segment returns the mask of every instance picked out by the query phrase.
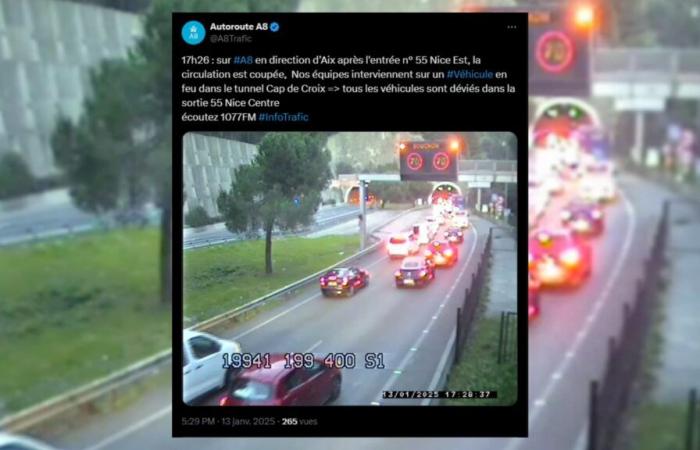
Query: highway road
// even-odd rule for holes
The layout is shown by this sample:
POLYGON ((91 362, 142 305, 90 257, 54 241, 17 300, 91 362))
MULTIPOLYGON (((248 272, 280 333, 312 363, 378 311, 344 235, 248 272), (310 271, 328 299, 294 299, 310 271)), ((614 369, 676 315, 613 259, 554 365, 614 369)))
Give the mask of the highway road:
MULTIPOLYGON (((359 368, 343 371, 343 390, 336 404, 351 405, 384 404, 380 397, 383 390, 436 388, 436 375, 454 327, 454 314, 475 269, 488 232, 489 223, 474 218, 474 226, 470 227, 460 248, 460 259, 455 267, 439 269, 435 281, 423 289, 397 289, 394 285, 393 274, 400 264, 400 260, 390 260, 384 251, 374 252, 358 261, 357 265, 371 272, 370 285, 350 298, 323 298, 315 285, 297 294, 295 298, 241 326, 219 331, 217 335, 237 340, 247 352, 311 352, 323 356, 330 352, 354 352, 357 356, 359 368), (363 369, 364 356, 366 352, 383 353, 385 369, 363 369)), ((153 412, 164 414, 145 428, 114 442, 108 437, 107 445, 88 446, 79 436, 68 436, 60 443, 66 448, 82 448, 79 444, 93 448, 188 448, 184 441, 163 442, 163 435, 154 435, 148 431, 165 423, 169 432, 168 404, 153 412), (180 442, 184 447, 172 447, 180 442), (136 441, 145 438, 147 443, 136 441)), ((422 210, 406 214, 382 229, 382 235, 405 230, 430 212, 422 210)), ((214 393, 201 401, 207 404, 217 404, 220 393, 214 393)), ((156 405, 150 404, 140 409, 153 409, 156 405)))
MULTIPOLYGON (((227 230, 224 223, 219 223, 197 229, 188 228, 184 230, 183 243, 185 249, 201 247, 229 241, 233 241, 241 239, 240 235, 227 230)), ((341 223, 350 222, 356 225, 359 212, 359 207, 352 205, 347 205, 343 204, 341 205, 322 208, 315 214, 314 223, 304 234, 317 232, 324 229, 341 223)), ((368 209, 368 216, 377 210, 372 209, 368 209)))
MULTIPOLYGON (((15 244, 35 239, 45 239, 71 233, 78 233, 91 230, 100 226, 100 220, 96 215, 81 210, 74 205, 67 189, 59 189, 15 199, 0 201, 0 246, 15 244)), ((312 230, 317 231, 347 221, 355 221, 360 209, 356 206, 340 205, 320 209, 316 214, 312 230)), ((185 231, 185 248, 194 247, 237 237, 226 229, 222 222, 197 230, 189 229, 185 231)), ((147 210, 150 222, 157 223, 157 210, 150 206, 147 210)))
MULTIPOLYGON (((639 277, 661 209, 661 202, 672 194, 640 178, 623 174, 619 180, 623 195, 616 203, 606 208, 607 226, 605 234, 593 240, 595 262, 592 278, 580 288, 546 292, 542 297, 542 316, 529 327, 530 438, 526 439, 271 439, 171 439, 169 393, 165 388, 145 396, 131 408, 64 434, 55 442, 67 449, 112 450, 129 448, 168 449, 300 449, 309 450, 333 448, 390 449, 454 449, 559 450, 584 448, 587 417, 589 381, 600 376, 606 356, 607 339, 620 331, 623 303, 632 298, 634 285, 639 277)), ((394 365, 426 325, 416 321, 404 327, 399 320, 391 320, 392 332, 383 334, 382 340, 391 339, 391 346, 383 344, 362 322, 353 324, 358 330, 341 326, 353 317, 374 323, 386 313, 384 302, 399 302, 398 297, 375 296, 368 290, 351 299, 327 300, 312 296, 314 292, 283 306, 280 312, 271 312, 238 330, 231 330, 226 335, 238 338, 246 348, 298 349, 318 351, 385 351, 394 365), (306 320, 314 331, 299 330, 295 317, 306 320), (317 309, 325 315, 322 324, 310 312, 317 309)), ((377 374, 358 373, 347 378, 340 401, 346 403, 371 401, 378 385, 377 374), (347 389, 359 380, 359 389, 347 389)), ((462 248, 461 268, 449 269, 449 274, 430 287, 452 306, 452 299, 446 295, 460 270, 473 264, 464 257, 473 241, 482 246, 484 223, 477 223, 478 236, 470 236, 462 248)), ((565 194, 551 202, 541 225, 547 227, 558 223, 559 211, 571 195, 565 194)), ((362 262, 376 276, 392 264, 375 253, 362 262)), ((433 321, 428 334, 437 336, 445 332, 441 321, 449 314, 449 309, 433 321)), ((400 305, 409 311, 424 312, 425 303, 410 303, 411 297, 407 294, 400 305)), ((374 279, 372 287, 384 293, 386 288, 374 279)), ((465 287, 458 282, 453 294, 457 295, 465 287)), ((412 377, 406 377, 406 383, 411 384, 412 377)))

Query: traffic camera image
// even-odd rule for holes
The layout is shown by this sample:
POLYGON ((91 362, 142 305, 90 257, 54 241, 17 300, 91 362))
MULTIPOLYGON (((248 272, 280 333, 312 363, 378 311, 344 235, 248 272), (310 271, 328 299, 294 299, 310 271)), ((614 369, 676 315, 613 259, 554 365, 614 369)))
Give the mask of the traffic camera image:
MULTIPOLYGON (((483 315, 497 315, 489 308, 489 287, 483 283, 490 265, 493 225, 515 223, 518 215, 516 141, 512 133, 433 132, 331 133, 297 132, 242 133, 190 132, 183 139, 184 221, 184 312, 182 398, 190 406, 248 407, 257 406, 438 406, 511 405, 517 398, 516 329, 491 344, 510 348, 501 365, 489 355, 471 352, 470 357, 490 360, 498 381, 460 366, 473 364, 465 349, 465 339, 485 339, 473 325, 483 315)), ((508 306, 514 315, 519 311, 514 290, 508 306)), ((518 252, 508 254, 513 271, 518 252)), ((489 275, 499 280, 504 274, 502 269, 489 275)))

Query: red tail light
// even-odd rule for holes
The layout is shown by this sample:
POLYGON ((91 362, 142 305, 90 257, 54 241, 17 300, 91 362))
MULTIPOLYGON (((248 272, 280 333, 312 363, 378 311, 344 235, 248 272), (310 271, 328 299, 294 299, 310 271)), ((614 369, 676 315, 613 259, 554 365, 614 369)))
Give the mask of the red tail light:
POLYGON ((424 270, 421 270, 419 274, 420 277, 425 277, 427 274, 428 273, 424 270))
POLYGON ((424 256, 432 256, 432 252, 429 250, 425 250, 424 252, 424 256))
POLYGON ((444 255, 449 257, 453 255, 453 251, 450 249, 448 249, 444 251, 444 255))
POLYGON ((321 277, 320 280, 321 285, 326 285, 327 281, 325 277, 321 277))
POLYGON ((397 270, 394 275, 395 275, 396 278, 401 278, 402 275, 400 270, 397 270))
POLYGON ((228 398, 229 397, 225 396, 221 398, 219 402, 219 406, 227 406, 228 402, 228 398))
POLYGON ((347 285, 349 281, 349 279, 347 278, 343 278, 343 282, 342 283, 343 285, 347 285))

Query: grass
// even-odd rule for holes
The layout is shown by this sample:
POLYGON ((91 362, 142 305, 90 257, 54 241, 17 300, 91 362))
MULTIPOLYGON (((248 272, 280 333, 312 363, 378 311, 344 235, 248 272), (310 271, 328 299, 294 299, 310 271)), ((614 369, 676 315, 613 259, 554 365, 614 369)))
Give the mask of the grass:
POLYGON ((0 379, 1 410, 12 411, 31 405, 119 369, 132 362, 170 346, 170 308, 158 303, 158 249, 159 235, 157 229, 113 231, 107 234, 95 234, 0 250, 0 285, 3 291, 0 306, 0 353, 4 362, 0 379))
MULTIPOLYGON (((634 450, 684 450, 687 419, 687 402, 683 402, 664 404, 646 402, 636 410, 636 430, 634 450)), ((700 432, 700 426, 697 426, 696 433, 700 432)))
POLYGON ((314 239, 302 238, 286 238, 274 240, 272 248, 273 256, 273 274, 267 276, 264 272, 264 240, 240 242, 234 245, 209 247, 185 252, 185 315, 188 319, 198 321, 229 310, 282 287, 346 258, 358 250, 360 239, 356 236, 326 236, 314 239))
MULTIPOLYGON (((631 444, 627 447, 637 450, 685 450, 685 436, 687 424, 688 401, 666 401, 655 399, 653 395, 654 390, 658 383, 665 344, 664 331, 664 324, 667 318, 664 304, 667 300, 665 291, 657 293, 659 297, 653 307, 653 320, 652 327, 644 343, 644 353, 639 376, 634 389, 633 398, 628 425, 623 436, 631 444)), ((700 443, 700 419, 697 419, 696 438, 700 443)), ((700 413, 700 403, 696 412, 696 419, 700 413)))
POLYGON ((497 350, 500 327, 500 317, 480 317, 467 343, 467 348, 458 365, 453 368, 450 374, 446 390, 489 390, 498 392, 498 398, 494 399, 446 400, 445 405, 474 405, 505 406, 513 404, 517 399, 517 363, 515 355, 508 361, 497 365, 497 350))
POLYGON ((446 390, 498 391, 498 397, 494 399, 452 399, 443 401, 445 405, 454 406, 508 406, 514 404, 517 399, 517 354, 511 356, 510 359, 499 364, 497 362, 497 354, 500 330, 500 316, 492 317, 484 315, 489 298, 490 273, 487 272, 484 292, 482 293, 472 331, 467 339, 466 347, 458 364, 452 368, 448 380, 446 390))
MULTIPOLYGON (((0 380, 0 416, 30 406, 104 376, 171 346, 171 308, 159 303, 158 230, 150 228, 111 231, 0 249, 0 354, 4 363, 0 380)), ((188 251, 186 255, 187 271, 187 313, 204 319, 255 298, 323 268, 354 253, 358 247, 358 237, 337 236, 314 239, 293 238, 276 240, 273 245, 274 275, 264 275, 264 241, 255 241, 188 251)))

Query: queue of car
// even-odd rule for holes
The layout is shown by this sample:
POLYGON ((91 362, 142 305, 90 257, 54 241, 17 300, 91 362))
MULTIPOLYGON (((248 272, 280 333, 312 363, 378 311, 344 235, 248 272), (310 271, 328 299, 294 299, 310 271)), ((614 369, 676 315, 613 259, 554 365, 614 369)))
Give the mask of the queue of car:
POLYGON ((539 316, 542 310, 540 298, 541 291, 551 288, 562 287, 576 287, 585 283, 592 273, 594 265, 594 257, 591 240, 604 234, 606 227, 605 206, 617 199, 617 188, 614 176, 614 166, 609 162, 589 158, 576 165, 566 164, 562 165, 560 170, 554 170, 545 177, 535 176, 529 180, 530 226, 530 236, 528 242, 528 318, 533 319, 539 316), (545 225, 541 223, 551 200, 563 192, 568 192, 570 200, 562 206, 557 219, 545 225))
MULTIPOLYGON (((340 370, 315 357, 311 364, 290 365, 288 355, 270 354, 256 360, 242 351, 239 343, 187 328, 183 335, 183 400, 188 403, 195 402, 210 392, 223 390, 224 394, 219 400, 219 406, 268 405, 321 405, 333 401, 340 396, 342 375, 340 370)), ((438 267, 449 267, 455 265, 459 256, 459 244, 464 242, 464 229, 469 227, 468 213, 455 208, 447 211, 443 210, 412 226, 409 231, 393 234, 386 242, 386 252, 390 258, 402 258, 401 263, 393 275, 396 288, 410 288, 427 286, 435 279, 438 267), (442 224, 447 225, 442 235, 443 239, 437 239, 442 224)), ((366 269, 354 266, 332 268, 319 278, 319 288, 324 297, 338 296, 351 297, 359 290, 369 286, 370 274, 366 269)))

